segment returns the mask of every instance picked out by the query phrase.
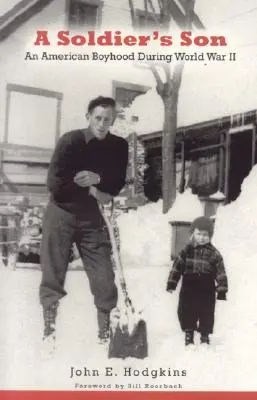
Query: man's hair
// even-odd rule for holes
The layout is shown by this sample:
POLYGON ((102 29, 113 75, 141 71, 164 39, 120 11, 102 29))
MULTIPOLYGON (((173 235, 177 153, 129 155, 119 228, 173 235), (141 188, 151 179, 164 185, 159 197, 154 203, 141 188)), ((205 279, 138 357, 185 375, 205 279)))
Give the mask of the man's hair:
POLYGON ((116 105, 116 101, 113 98, 109 97, 98 96, 98 97, 93 99, 89 102, 87 112, 90 113, 98 106, 107 107, 111 107, 115 109, 116 105))

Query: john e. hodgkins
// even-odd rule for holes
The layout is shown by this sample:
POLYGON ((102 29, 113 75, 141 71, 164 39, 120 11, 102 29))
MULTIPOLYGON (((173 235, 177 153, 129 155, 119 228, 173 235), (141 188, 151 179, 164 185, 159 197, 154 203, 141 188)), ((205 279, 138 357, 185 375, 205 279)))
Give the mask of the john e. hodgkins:
POLYGON ((137 369, 130 367, 123 367, 123 369, 115 371, 113 367, 107 366, 101 369, 97 368, 98 369, 92 369, 85 366, 79 368, 72 366, 70 368, 70 378, 84 377, 99 376, 122 376, 126 377, 139 376, 155 378, 160 377, 185 377, 187 374, 187 370, 183 369, 174 369, 170 367, 166 368, 160 367, 156 368, 152 368, 146 367, 141 369, 137 369))

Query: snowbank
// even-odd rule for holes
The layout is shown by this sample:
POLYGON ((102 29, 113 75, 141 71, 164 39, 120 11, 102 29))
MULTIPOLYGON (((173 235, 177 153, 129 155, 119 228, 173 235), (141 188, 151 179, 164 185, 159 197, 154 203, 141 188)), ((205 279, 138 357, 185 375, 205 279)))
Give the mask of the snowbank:
POLYGON ((125 265, 131 265, 141 267, 147 267, 168 264, 170 259, 170 240, 171 236, 170 229, 168 222, 167 215, 162 214, 162 200, 158 201, 160 202, 148 204, 139 208, 138 211, 130 211, 126 214, 122 214, 118 219, 118 223, 120 231, 121 243, 121 256, 125 265))
POLYGON ((203 215, 203 206, 200 201, 197 195, 192 194, 191 189, 187 189, 184 193, 180 194, 180 193, 177 194, 176 199, 173 206, 170 210, 167 215, 170 221, 179 221, 192 222, 196 218, 203 215))
MULTIPOLYGON (((126 277, 131 298, 137 310, 142 310, 148 329, 149 357, 145 360, 131 359, 124 360, 107 359, 106 349, 99 347, 96 342, 96 312, 85 271, 68 271, 65 287, 68 295, 62 300, 57 325, 57 352, 53 359, 44 361, 40 355, 42 320, 42 311, 39 304, 38 292, 41 276, 40 271, 31 269, 14 271, 7 268, 0 268, 0 317, 4 324, 0 334, 0 382, 2 388, 16 388, 74 390, 73 381, 67 378, 71 365, 81 366, 86 358, 88 368, 98 368, 102 365, 112 366, 116 372, 126 366, 142 370, 146 367, 155 369, 172 367, 187 370, 188 376, 177 380, 183 384, 183 391, 222 390, 256 390, 256 379, 257 361, 254 350, 256 346, 257 328, 257 298, 256 293, 257 271, 256 265, 257 255, 257 199, 257 165, 245 180, 242 186, 242 193, 236 201, 219 209, 216 221, 214 241, 224 256, 229 282, 228 301, 217 301, 216 308, 214 333, 211 338, 211 346, 207 349, 199 344, 199 335, 196 335, 196 347, 191 350, 185 349, 183 335, 180 330, 177 317, 178 291, 170 295, 165 290, 169 268, 159 268, 169 261, 170 247, 170 234, 168 221, 172 212, 162 215, 162 202, 147 205, 119 217, 118 221, 121 232, 122 244, 122 256, 125 266, 157 266, 148 272, 142 268, 127 268, 126 277)), ((174 204, 173 212, 177 219, 179 210, 186 216, 198 205, 196 199, 188 191, 177 198, 178 205, 174 204)), ((153 380, 147 377, 120 377, 119 384, 135 383, 168 384, 172 381, 170 377, 163 377, 153 380)), ((90 377, 90 383, 111 383, 114 391, 117 377, 102 377, 90 377)))
POLYGON ((229 347, 232 353, 236 348, 241 357, 252 359, 251 349, 255 347, 255 339, 257 336, 257 319, 256 315, 257 303, 256 289, 257 275, 256 260, 257 262, 257 204, 256 200, 257 196, 257 167, 256 165, 245 179, 241 187, 241 195, 233 202, 225 206, 221 206, 217 212, 213 242, 221 252, 224 258, 229 282, 229 289, 227 307, 227 319, 223 321, 224 327, 230 334, 230 338, 229 347))
POLYGON ((244 262, 257 257, 257 204, 256 200, 257 196, 257 166, 254 166, 249 175, 245 179, 241 187, 241 195, 233 202, 225 206, 219 207, 216 218, 216 225, 214 239, 215 243, 220 247, 227 257, 232 257, 236 254, 236 260, 240 259, 244 262))
POLYGON ((203 207, 197 196, 192 194, 191 189, 187 189, 183 194, 178 194, 175 202, 170 211, 166 214, 162 214, 162 199, 155 203, 151 203, 139 208, 137 211, 132 211, 119 217, 118 222, 121 239, 121 256, 125 264, 141 267, 148 267, 152 266, 165 265, 170 262, 171 242, 171 230, 169 222, 173 220, 190 221, 203 214, 203 207))

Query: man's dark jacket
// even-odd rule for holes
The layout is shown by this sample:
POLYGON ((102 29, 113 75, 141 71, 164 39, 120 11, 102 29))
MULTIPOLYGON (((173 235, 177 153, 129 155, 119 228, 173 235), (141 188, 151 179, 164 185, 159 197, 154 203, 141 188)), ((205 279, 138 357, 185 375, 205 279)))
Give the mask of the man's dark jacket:
POLYGON ((97 201, 89 193, 89 189, 78 186, 73 180, 74 176, 80 171, 85 170, 91 171, 100 175, 100 183, 96 186, 99 190, 115 196, 119 193, 125 183, 127 163, 128 161, 128 144, 126 140, 113 134, 108 133, 103 140, 99 140, 93 136, 89 129, 85 130, 74 130, 63 135, 58 142, 52 157, 48 173, 47 186, 51 193, 51 200, 58 206, 67 211, 79 216, 90 220, 99 215, 97 201))

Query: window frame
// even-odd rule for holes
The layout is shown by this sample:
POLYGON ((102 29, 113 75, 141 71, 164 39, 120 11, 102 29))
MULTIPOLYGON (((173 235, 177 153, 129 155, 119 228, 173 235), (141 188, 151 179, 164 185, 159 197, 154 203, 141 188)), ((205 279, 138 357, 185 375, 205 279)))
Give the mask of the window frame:
POLYGON ((77 28, 82 27, 83 24, 71 24, 70 11, 70 7, 72 2, 77 3, 84 4, 88 6, 94 7, 97 9, 96 14, 96 22, 94 27, 90 27, 90 29, 98 29, 101 27, 102 19, 102 13, 104 2, 105 1, 97 0, 66 0, 66 23, 69 28, 77 28))

